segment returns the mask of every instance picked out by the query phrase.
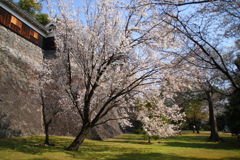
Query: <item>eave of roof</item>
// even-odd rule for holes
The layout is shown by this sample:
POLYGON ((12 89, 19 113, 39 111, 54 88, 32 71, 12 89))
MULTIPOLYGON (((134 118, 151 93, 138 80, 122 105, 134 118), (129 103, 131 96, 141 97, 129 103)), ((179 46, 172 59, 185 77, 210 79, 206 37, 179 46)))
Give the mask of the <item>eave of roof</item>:
POLYGON ((23 10, 15 4, 15 3, 8 0, 0 0, 2 2, 10 6, 11 8, 12 6, 12 9, 16 11, 21 15, 26 18, 34 25, 39 29, 46 33, 47 35, 48 33, 47 28, 40 23, 36 20, 30 15, 23 10))

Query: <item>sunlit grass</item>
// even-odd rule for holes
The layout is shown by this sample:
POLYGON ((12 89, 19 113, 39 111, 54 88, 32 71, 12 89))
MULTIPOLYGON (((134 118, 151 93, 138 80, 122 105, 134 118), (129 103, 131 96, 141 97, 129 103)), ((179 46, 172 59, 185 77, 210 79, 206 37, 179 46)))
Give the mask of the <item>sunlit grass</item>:
POLYGON ((37 145, 44 142, 44 136, 37 136, 17 138, 0 139, 0 159, 3 160, 27 159, 32 160, 44 160, 49 159, 64 160, 68 159, 95 160, 101 159, 110 160, 120 160, 124 159, 129 160, 149 160, 166 159, 171 160, 175 159, 178 160, 197 159, 201 160, 214 159, 240 159, 240 142, 235 139, 231 138, 230 134, 223 133, 219 134, 224 138, 225 142, 219 143, 208 142, 206 141, 210 133, 208 132, 203 132, 200 134, 195 134, 185 131, 183 134, 178 136, 167 139, 161 139, 154 141, 150 144, 143 140, 142 135, 132 134, 125 134, 103 141, 85 140, 78 152, 71 152, 63 150, 72 142, 73 138, 53 136, 50 137, 51 142, 55 144, 55 146, 45 146, 37 145))

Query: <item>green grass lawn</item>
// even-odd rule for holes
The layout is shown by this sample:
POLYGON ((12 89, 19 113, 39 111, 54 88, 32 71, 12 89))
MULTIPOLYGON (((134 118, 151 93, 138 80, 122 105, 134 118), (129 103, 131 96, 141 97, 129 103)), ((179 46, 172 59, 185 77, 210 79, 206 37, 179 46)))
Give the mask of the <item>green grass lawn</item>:
POLYGON ((65 151, 64 148, 68 146, 73 140, 73 138, 53 136, 49 138, 56 146, 54 147, 36 145, 44 142, 44 136, 37 136, 16 138, 0 139, 0 160, 18 160, 22 159, 37 160, 48 160, 46 159, 67 160, 77 159, 86 160, 97 160, 101 159, 110 160, 158 160, 182 160, 193 159, 202 160, 217 159, 240 160, 240 142, 230 136, 230 134, 220 133, 220 135, 225 141, 221 143, 215 143, 206 141, 210 133, 208 132, 203 132, 199 134, 194 134, 189 131, 184 131, 182 135, 161 140, 154 141, 150 144, 143 140, 142 135, 132 134, 125 134, 103 141, 85 140, 78 152, 73 152, 65 151))

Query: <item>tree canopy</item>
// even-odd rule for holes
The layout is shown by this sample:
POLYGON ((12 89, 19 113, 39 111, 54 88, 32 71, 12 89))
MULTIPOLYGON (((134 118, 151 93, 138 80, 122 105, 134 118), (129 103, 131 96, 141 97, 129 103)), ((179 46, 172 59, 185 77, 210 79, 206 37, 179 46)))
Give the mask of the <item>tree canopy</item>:
POLYGON ((38 3, 34 0, 19 0, 19 2, 17 2, 17 5, 29 14, 38 21, 42 24, 45 25, 49 23, 50 21, 47 14, 43 14, 41 13, 42 9, 42 3, 38 3))

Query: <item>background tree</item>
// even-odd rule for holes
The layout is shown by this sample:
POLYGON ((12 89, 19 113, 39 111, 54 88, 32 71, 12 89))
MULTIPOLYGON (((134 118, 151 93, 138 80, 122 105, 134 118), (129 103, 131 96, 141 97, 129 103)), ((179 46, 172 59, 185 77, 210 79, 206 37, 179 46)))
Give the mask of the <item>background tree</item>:
POLYGON ((19 0, 19 2, 17 3, 20 8, 21 8, 28 13, 34 17, 35 17, 38 12, 41 12, 42 8, 42 4, 40 3, 36 3, 35 0, 19 0))
POLYGON ((42 67, 42 71, 39 77, 39 84, 40 82, 39 89, 39 94, 41 102, 42 110, 43 121, 45 136, 45 140, 44 144, 49 145, 55 145, 50 143, 49 134, 49 129, 52 122, 57 115, 62 114, 68 110, 71 109, 69 105, 66 104, 69 102, 66 92, 61 88, 59 84, 62 84, 64 80, 64 75, 66 71, 62 69, 62 60, 48 57, 43 58, 42 67))
MULTIPOLYGON (((168 4, 160 2, 154 3, 157 1, 139 1, 139 8, 148 6, 152 11, 152 18, 157 18, 169 27, 169 32, 166 33, 171 35, 175 38, 170 38, 168 43, 172 43, 173 48, 169 44, 164 51, 168 54, 172 54, 172 56, 178 59, 179 63, 187 63, 196 66, 205 70, 207 74, 212 72, 215 73, 215 77, 225 77, 226 82, 221 81, 222 85, 218 84, 215 86, 221 86, 221 90, 227 91, 227 85, 231 84, 235 90, 240 90, 239 85, 234 77, 239 76, 236 72, 234 62, 236 58, 236 47, 234 47, 234 38, 239 34, 234 34, 230 37, 225 35, 229 33, 229 28, 224 26, 225 22, 227 26, 235 28, 240 25, 236 25, 239 21, 239 4, 234 1, 230 2, 226 1, 215 1, 211 3, 207 3, 204 0, 196 3, 191 1, 186 3, 174 4, 175 3, 168 4), (220 6, 229 6, 222 10, 218 10, 220 6), (193 6, 189 4, 195 4, 192 10, 187 10, 193 6), (216 16, 216 13, 218 13, 224 16, 216 16), (227 43, 231 38, 232 44, 227 43), (196 5, 196 4, 201 3, 201 5, 196 5), (233 10, 229 8, 235 8, 233 10), (178 46, 176 50, 175 46, 178 46)), ((204 90, 209 107, 210 116, 212 129, 210 138, 214 141, 218 141, 219 138, 217 134, 216 123, 213 106, 214 90, 210 89, 216 87, 207 81, 205 81, 204 90)))
POLYGON ((37 14, 36 16, 36 20, 42 24, 45 25, 47 25, 50 21, 48 17, 48 14, 46 14, 40 13, 42 14, 37 14))
POLYGON ((222 96, 219 96, 218 88, 216 87, 220 84, 219 83, 221 84, 222 80, 220 77, 216 77, 216 75, 220 75, 219 74, 215 72, 213 73, 209 73, 209 72, 205 70, 206 74, 204 78, 204 76, 198 76, 200 88, 203 92, 202 98, 207 102, 209 114, 209 122, 211 127, 211 131, 209 139, 209 141, 222 141, 223 139, 219 137, 217 125, 217 121, 216 116, 217 111, 219 111, 219 114, 222 108, 223 107, 219 106, 219 102, 221 103, 220 99, 221 101, 222 96))
POLYGON ((177 95, 175 99, 177 104, 182 108, 186 115, 185 120, 186 118, 186 122, 184 123, 188 124, 188 128, 193 130, 194 133, 196 128, 197 133, 199 133, 199 130, 202 123, 207 118, 207 114, 204 107, 204 103, 203 94, 201 90, 197 88, 197 85, 196 88, 192 87, 192 89, 190 89, 184 92, 181 92, 177 93, 177 95))
POLYGON ((42 9, 42 3, 38 3, 34 0, 19 0, 19 2, 17 2, 17 5, 32 16, 34 18, 42 24, 45 25, 49 23, 51 21, 48 18, 48 14, 43 14, 41 13, 42 9))
POLYGON ((169 32, 166 34, 173 34, 175 38, 169 40, 175 43, 174 48, 176 45, 181 46, 176 50, 170 50, 170 44, 167 52, 171 51, 175 56, 180 57, 185 61, 200 67, 203 68, 209 65, 207 69, 216 69, 220 71, 232 85, 236 90, 240 90, 239 86, 234 79, 233 75, 236 75, 234 63, 233 63, 236 58, 234 44, 234 40, 238 40, 239 31, 237 34, 239 23, 240 12, 239 7, 239 2, 233 1, 200 1, 196 2, 192 1, 175 3, 154 1, 150 0, 151 1, 139 1, 139 8, 148 6, 152 11, 152 17, 155 18, 159 15, 166 18, 159 20, 169 26, 169 32), (188 9, 192 7, 192 11, 188 9), (232 45, 228 42, 232 42, 232 45), (192 58, 192 57, 194 57, 194 62, 192 58), (165 14, 165 16, 161 15, 165 14), (221 47, 226 46, 228 47, 221 47))
POLYGON ((180 128, 180 121, 182 121, 185 114, 181 112, 181 108, 180 108, 176 105, 174 105, 170 107, 165 106, 164 104, 164 100, 159 98, 155 99, 152 97, 153 98, 150 103, 149 101, 145 102, 139 106, 138 120, 142 121, 143 127, 142 125, 143 130, 147 133, 148 137, 148 143, 150 143, 151 138, 157 137, 166 138, 170 136, 174 136, 180 128))
MULTIPOLYGON (((196 67, 182 64, 181 65, 176 61, 172 61, 168 67, 164 68, 164 72, 163 76, 165 80, 157 83, 160 87, 152 89, 149 89, 142 94, 145 95, 143 99, 138 99, 138 119, 142 122, 143 126, 142 127, 148 136, 149 144, 151 138, 158 137, 165 138, 170 136, 174 136, 176 134, 181 132, 181 125, 184 120, 185 116, 183 105, 181 103, 181 107, 178 106, 178 98, 179 98, 177 93, 184 93, 190 89, 192 85, 196 84, 196 78, 189 79, 192 73, 196 73, 201 74, 196 67)), ((195 113, 195 118, 197 115, 195 113)), ((197 122, 197 120, 194 121, 197 122)))
POLYGON ((204 112, 203 99, 199 98, 195 100, 191 100, 183 104, 184 108, 184 111, 186 115, 186 120, 192 128, 192 129, 194 133, 196 129, 197 134, 198 133, 200 133, 200 128, 203 121, 208 117, 206 113, 204 112))
POLYGON ((240 99, 239 101, 240 94, 239 92, 235 92, 230 98, 229 96, 229 104, 227 105, 226 106, 225 119, 226 117, 226 124, 229 128, 231 133, 236 136, 240 134, 240 122, 239 118, 240 112, 240 99))
MULTIPOLYGON (((239 139, 240 129, 240 122, 239 118, 240 112, 240 92, 238 91, 234 91, 234 89, 232 93, 228 98, 228 104, 226 106, 225 116, 226 124, 230 130, 230 132, 234 135, 238 136, 239 139)), ((237 77, 236 80, 240 85, 240 78, 237 77)), ((240 58, 238 56, 238 60, 237 58, 236 63, 238 63, 240 58)), ((240 69, 238 68, 237 67, 237 72, 240 73, 240 69)), ((232 90, 232 87, 229 88, 232 90)))
MULTIPOLYGON (((223 103, 221 102, 222 96, 219 96, 224 92, 221 92, 218 88, 218 86, 222 87, 222 83, 224 83, 224 79, 221 78, 224 76, 220 76, 223 74, 217 72, 217 70, 213 70, 216 72, 209 71, 208 69, 209 67, 207 66, 203 68, 201 68, 193 64, 190 66, 194 67, 194 66, 198 68, 199 69, 194 72, 190 72, 191 78, 195 78, 197 79, 195 85, 192 86, 193 90, 197 90, 198 92, 190 94, 183 95, 187 97, 186 99, 191 101, 192 98, 192 100, 196 99, 201 98, 202 100, 207 102, 209 118, 209 120, 211 128, 211 132, 209 140, 212 141, 219 141, 223 140, 219 137, 218 133, 216 117, 216 113, 221 113, 215 111, 219 111, 223 108, 219 105, 223 103), (201 94, 196 94, 199 93, 201 94)), ((191 65, 186 61, 182 61, 182 59, 178 60, 178 66, 180 66, 185 63, 191 65)), ((180 106, 181 106, 185 109, 184 105, 183 107, 185 101, 180 99, 180 106)))

